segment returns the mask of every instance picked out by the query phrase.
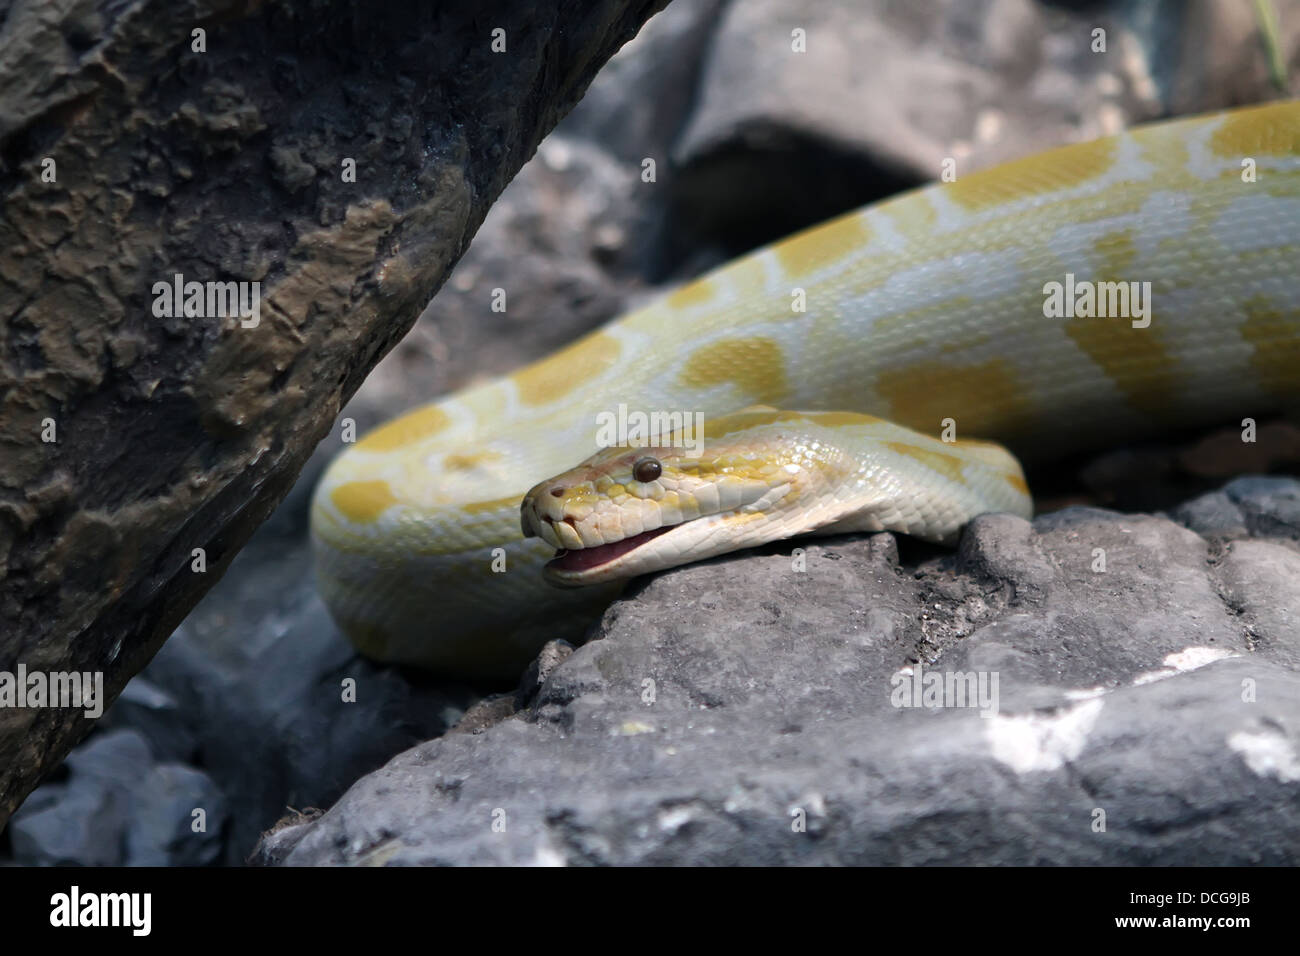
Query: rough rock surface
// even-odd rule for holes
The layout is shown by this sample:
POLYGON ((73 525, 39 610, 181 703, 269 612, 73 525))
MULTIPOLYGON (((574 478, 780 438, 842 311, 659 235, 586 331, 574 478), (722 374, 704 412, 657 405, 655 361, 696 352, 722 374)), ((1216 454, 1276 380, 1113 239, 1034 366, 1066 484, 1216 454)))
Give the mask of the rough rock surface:
POLYGON ((291 864, 567 863, 572 864, 1204 864, 1288 864, 1300 854, 1300 528, 1300 482, 1246 478, 1181 510, 1183 514, 1238 513, 1245 523, 1228 530, 1218 521, 1211 540, 1168 518, 1074 507, 1029 521, 992 515, 973 523, 955 554, 918 554, 901 563, 892 535, 790 545, 680 569, 655 577, 609 609, 594 640, 555 665, 525 709, 471 734, 451 734, 408 751, 357 784, 322 818, 269 835, 258 858, 291 864), (981 675, 991 696, 975 699, 901 697, 915 679, 981 675))
MULTIPOLYGON (((380 0, 358 15, 353 3, 137 0, 100 4, 60 2, 5 5, 0 13, 0 383, 0 670, 103 671, 110 700, 148 660, 280 500, 365 374, 409 328, 467 245, 494 199, 604 62, 666 0, 560 0, 417 4, 380 0), (261 282, 258 315, 229 315, 212 304, 180 316, 160 309, 155 286, 180 274, 191 282, 261 282), (203 549, 204 571, 195 571, 195 549, 203 549)), ((0 823, 90 727, 74 710, 8 707, 0 712, 0 823)))

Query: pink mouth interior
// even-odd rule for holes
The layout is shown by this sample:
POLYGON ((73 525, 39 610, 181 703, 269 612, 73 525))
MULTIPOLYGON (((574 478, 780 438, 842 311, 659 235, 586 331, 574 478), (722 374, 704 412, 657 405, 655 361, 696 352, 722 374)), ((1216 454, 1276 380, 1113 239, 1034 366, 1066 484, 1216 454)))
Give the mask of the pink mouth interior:
POLYGON ((569 571, 585 571, 604 565, 633 550, 646 542, 671 530, 675 526, 671 525, 638 534, 610 544, 576 550, 558 550, 555 559, 548 563, 547 568, 569 571))

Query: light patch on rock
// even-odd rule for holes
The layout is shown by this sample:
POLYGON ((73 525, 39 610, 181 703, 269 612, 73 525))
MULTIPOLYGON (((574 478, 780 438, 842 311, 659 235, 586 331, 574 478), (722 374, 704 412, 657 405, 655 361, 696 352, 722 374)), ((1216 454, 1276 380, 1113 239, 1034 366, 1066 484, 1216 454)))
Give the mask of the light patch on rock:
POLYGON ((696 816, 695 810, 688 806, 681 806, 660 812, 657 823, 661 831, 674 833, 679 829, 692 821, 696 816))
POLYGON ((1219 648, 1200 646, 1191 646, 1180 652, 1169 654, 1163 659, 1163 667, 1159 670, 1144 672, 1136 676, 1133 681, 1134 686, 1147 684, 1199 668, 1217 661, 1238 656, 1233 652, 1219 648))
POLYGON ((1103 699, 1091 699, 1052 715, 995 716, 988 721, 985 732, 994 758, 1019 773, 1056 770, 1082 753, 1089 734, 1104 706, 1103 699))
POLYGON ((826 815, 826 808, 824 799, 821 793, 816 791, 808 791, 793 804, 787 808, 787 815, 799 809, 805 810, 808 815, 820 817, 826 815))
POLYGON ((562 867, 567 866, 567 858, 548 841, 542 841, 535 847, 534 854, 528 865, 535 867, 562 867))
POLYGON ((655 732, 655 727, 643 721, 637 720, 628 720, 621 723, 615 730, 614 735, 619 736, 631 736, 655 732))
POLYGON ((1261 729, 1253 731, 1240 731, 1229 736, 1226 741, 1230 748, 1240 754, 1249 768, 1258 775, 1274 777, 1284 783, 1300 782, 1300 756, 1290 740, 1279 731, 1271 729, 1261 729))
POLYGON ((1108 692, 1104 686, 1098 685, 1090 688, 1068 689, 1064 692, 1065 699, 1075 702, 1095 699, 1103 696, 1108 692))

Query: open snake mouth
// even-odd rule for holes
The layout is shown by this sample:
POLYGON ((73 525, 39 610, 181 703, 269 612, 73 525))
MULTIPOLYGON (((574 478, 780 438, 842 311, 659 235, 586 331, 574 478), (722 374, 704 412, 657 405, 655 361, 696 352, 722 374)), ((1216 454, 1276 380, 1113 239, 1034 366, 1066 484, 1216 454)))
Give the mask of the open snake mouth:
POLYGON ((554 559, 546 564, 546 568, 559 571, 576 572, 589 571, 607 564, 629 553, 650 540, 673 530, 678 525, 669 525, 628 537, 612 543, 574 550, 558 549, 554 559))

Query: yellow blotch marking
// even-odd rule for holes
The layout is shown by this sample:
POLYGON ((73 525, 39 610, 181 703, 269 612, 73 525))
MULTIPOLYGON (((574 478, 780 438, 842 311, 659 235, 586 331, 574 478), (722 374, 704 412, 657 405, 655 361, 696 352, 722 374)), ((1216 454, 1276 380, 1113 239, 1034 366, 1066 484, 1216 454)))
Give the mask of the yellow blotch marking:
POLYGON ((621 736, 632 736, 650 733, 654 733, 656 729, 653 725, 639 720, 629 720, 620 724, 618 729, 617 734, 621 736))
POLYGON ((1027 495, 1029 494, 1029 488, 1022 474, 1014 474, 1008 473, 1003 476, 1007 482, 1016 490, 1021 493, 1027 495))
POLYGON ((444 468, 448 470, 470 470, 488 462, 502 459, 501 453, 489 451, 470 454, 461 454, 455 453, 447 455, 443 461, 444 468))
POLYGON ((883 441, 884 445, 899 454, 911 458, 938 473, 956 482, 964 482, 963 469, 965 462, 959 457, 923 448, 903 442, 891 441, 883 441))
POLYGON ((879 424, 883 419, 861 413, 840 411, 822 412, 804 412, 783 410, 765 406, 755 406, 734 413, 714 418, 706 418, 701 440, 711 440, 757 427, 786 422, 805 422, 826 427, 851 426, 861 426, 879 424))
POLYGON ((773 246, 771 250, 790 278, 796 279, 858 251, 870 242, 872 232, 861 215, 855 212, 798 234, 773 246))
POLYGON ((752 428, 779 422, 796 420, 803 417, 797 413, 770 408, 753 408, 718 417, 706 417, 700 438, 705 441, 711 441, 752 428))
MULTIPOLYGON (((1064 331, 1102 370, 1125 396, 1131 406, 1149 414, 1160 416, 1168 413, 1168 406, 1175 394, 1177 379, 1175 364, 1153 329, 1134 329, 1128 317, 1077 317, 1065 323, 1064 331)), ((1094 251, 1099 258, 1098 299, 1102 298, 1100 282, 1128 283, 1137 254, 1130 230, 1122 230, 1104 235, 1094 243, 1094 251)))
POLYGON ((1131 230, 1122 230, 1105 234, 1095 241, 1093 249, 1100 261, 1100 272, 1112 276, 1118 281, 1122 281, 1124 277, 1132 268, 1137 256, 1137 250, 1133 240, 1131 230))
POLYGON ((944 442, 944 446, 962 452, 968 460, 995 469, 1010 468, 1014 470, 1019 468, 1019 462, 1005 447, 997 443, 976 439, 959 439, 953 442, 944 442))
POLYGON ((386 509, 397 502, 387 482, 380 480, 350 482, 340 485, 331 492, 331 499, 336 508, 351 521, 358 523, 370 523, 380 516, 386 509))
POLYGON ((439 407, 430 405, 409 412, 369 433, 355 447, 374 452, 390 451, 435 434, 445 428, 450 422, 450 417, 439 407))
POLYGON ((621 351, 619 343, 606 333, 599 332, 583 338, 548 357, 522 369, 512 377, 521 401, 528 405, 544 405, 563 397, 585 382, 597 378, 619 359, 621 351))
POLYGON ((1250 363, 1258 376, 1261 389, 1267 393, 1284 398, 1294 398, 1300 388, 1300 310, 1284 311, 1276 307, 1267 297, 1259 296, 1247 301, 1244 305, 1247 317, 1241 328, 1242 337, 1255 347, 1250 363))
POLYGON ((1066 321, 1064 331, 1100 368, 1126 398, 1132 407, 1159 418, 1170 413, 1177 386, 1177 370, 1174 362, 1152 328, 1134 329, 1129 318, 1078 318, 1066 321))
POLYGON ((501 510, 518 511, 524 495, 522 493, 488 501, 467 502, 462 505, 462 509, 469 514, 479 514, 501 510))
POLYGON ((1032 156, 1004 163, 990 169, 959 176, 955 181, 943 187, 952 201, 968 209, 977 210, 999 205, 1006 202, 1074 187, 1097 177, 1109 169, 1115 160, 1117 143, 1113 137, 1067 146, 1032 156))
POLYGON ((666 304, 672 308, 683 308, 711 300, 716 294, 717 290, 713 282, 707 278, 703 278, 686 284, 669 295, 666 300, 666 304))
POLYGON ((899 232, 908 239, 930 239, 937 216, 935 209, 928 195, 924 193, 916 193, 884 204, 877 208, 880 215, 888 215, 893 221, 899 232))
POLYGON ((1009 437, 1025 429, 1032 420, 1032 408, 1010 365, 1004 359, 993 359, 983 363, 963 366, 931 361, 920 362, 902 368, 883 371, 878 378, 875 390, 890 407, 889 419, 927 434, 939 434, 944 418, 955 419, 959 432, 1009 437))
POLYGON ((736 385, 750 401, 769 403, 779 402, 787 393, 787 385, 783 352, 779 344, 770 337, 755 337, 724 339, 699 348, 688 359, 681 374, 681 381, 686 387, 707 388, 729 383, 736 385))
POLYGON ((766 481, 775 469, 777 463, 764 457, 759 457, 751 453, 737 454, 717 457, 700 469, 699 475, 714 475, 724 482, 731 481, 743 483, 748 480, 766 481))
POLYGON ((1231 158, 1264 155, 1290 156, 1300 154, 1300 105, 1293 101, 1235 112, 1225 117, 1220 125, 1211 135, 1209 144, 1212 151, 1220 157, 1231 158))

